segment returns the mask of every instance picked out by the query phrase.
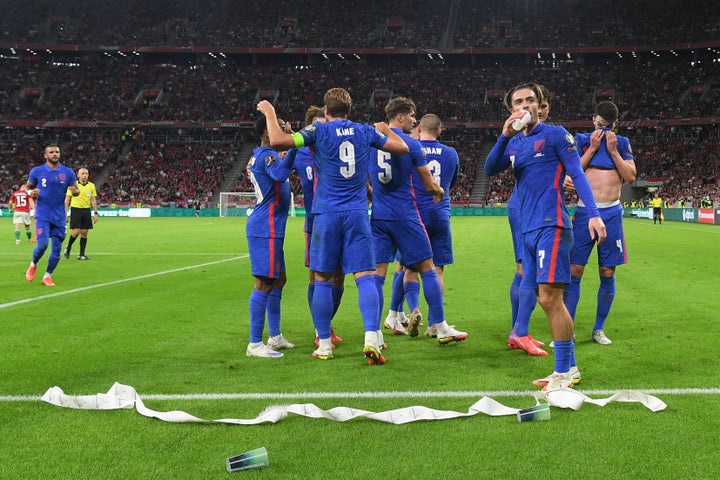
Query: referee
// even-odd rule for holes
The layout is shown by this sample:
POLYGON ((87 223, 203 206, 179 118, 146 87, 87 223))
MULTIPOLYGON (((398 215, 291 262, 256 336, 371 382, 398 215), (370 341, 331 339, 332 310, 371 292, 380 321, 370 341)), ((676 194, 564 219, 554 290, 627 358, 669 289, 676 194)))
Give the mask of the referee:
POLYGON ((651 202, 653 210, 653 222, 655 225, 659 219, 660 225, 662 225, 663 218, 662 211, 663 202, 661 197, 659 197, 659 193, 655 190, 654 197, 651 202))
POLYGON ((93 224, 98 220, 97 193, 95 185, 89 181, 89 173, 87 168, 80 168, 77 173, 78 181, 77 186, 81 193, 77 196, 73 196, 69 190, 65 198, 65 206, 71 208, 70 225, 72 232, 67 246, 64 251, 65 258, 69 259, 72 246, 79 235, 80 237, 80 252, 78 256, 78 260, 90 260, 85 254, 87 241, 88 230, 93 228, 93 224))

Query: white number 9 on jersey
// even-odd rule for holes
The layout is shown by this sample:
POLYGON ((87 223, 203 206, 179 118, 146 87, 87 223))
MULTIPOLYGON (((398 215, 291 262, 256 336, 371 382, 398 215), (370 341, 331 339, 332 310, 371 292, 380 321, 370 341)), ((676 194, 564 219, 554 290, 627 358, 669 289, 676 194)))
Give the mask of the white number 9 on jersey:
POLYGON ((346 140, 341 143, 339 147, 339 159, 347 165, 340 167, 340 173, 343 177, 348 178, 353 177, 356 171, 356 164, 355 157, 354 146, 351 142, 346 140))

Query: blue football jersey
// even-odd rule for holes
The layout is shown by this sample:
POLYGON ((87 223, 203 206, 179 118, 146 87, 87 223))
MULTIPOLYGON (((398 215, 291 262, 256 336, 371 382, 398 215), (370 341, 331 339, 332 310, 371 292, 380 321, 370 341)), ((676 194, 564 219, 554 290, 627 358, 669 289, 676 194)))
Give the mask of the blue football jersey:
POLYGON ((304 203, 304 207, 306 212, 305 227, 305 232, 312 233, 312 209, 314 194, 315 179, 314 166, 314 156, 311 147, 303 147, 299 149, 295 149, 295 157, 293 161, 292 167, 297 173, 301 181, 304 203))
POLYGON ((289 170, 283 166, 276 150, 266 146, 254 148, 253 154, 248 163, 247 170, 255 191, 256 199, 256 204, 247 221, 246 228, 247 236, 267 238, 284 238, 286 225, 290 204, 290 186, 288 180, 289 170))
POLYGON ((66 224, 66 219, 65 198, 68 187, 76 184, 76 176, 72 169, 60 164, 54 170, 46 163, 31 169, 28 182, 35 185, 40 190, 39 195, 36 199, 35 219, 40 220, 47 221, 54 224, 66 224))
MULTIPOLYGON (((593 167, 601 169, 617 169, 607 148, 607 143, 605 138, 603 138, 600 146, 588 164, 588 167, 593 167)), ((617 150, 621 157, 626 161, 633 161, 634 157, 630 145, 629 139, 623 136, 617 135, 617 150)), ((576 134, 575 139, 580 155, 584 154, 588 149, 590 145, 590 137, 593 132, 581 133, 576 134)))
POLYGON ((313 203, 313 215, 328 212, 338 212, 357 209, 367 209, 367 189, 368 167, 371 160, 372 147, 383 148, 388 138, 370 125, 357 123, 344 119, 340 119, 325 123, 316 122, 304 128, 298 133, 303 137, 304 146, 314 146, 316 185, 313 203))
POLYGON ((426 157, 428 169, 436 182, 444 189, 445 193, 443 198, 439 203, 434 203, 434 196, 425 190, 417 170, 413 170, 412 182, 416 188, 415 192, 417 204, 421 212, 444 209, 449 213, 450 207, 450 190, 454 187, 457 182, 459 173, 459 157, 455 148, 448 146, 436 140, 420 140, 422 150, 426 157))
MULTIPOLYGON (((373 189, 372 200, 372 218, 381 220, 404 219, 418 219, 418 214, 412 182, 412 172, 419 166, 428 165, 420 143, 397 128, 391 129, 400 136, 409 148, 409 153, 401 156, 394 155, 380 150, 374 150, 373 159, 369 168, 370 181, 373 189)), ((421 183, 420 188, 424 188, 421 183)))
POLYGON ((582 171, 574 137, 562 127, 540 123, 528 134, 520 133, 509 139, 501 135, 486 161, 485 170, 488 175, 494 175, 512 165, 515 173, 517 189, 522 212, 521 231, 525 233, 539 228, 551 226, 566 228, 573 228, 564 202, 563 183, 567 172, 573 179, 578 193, 593 217, 599 215, 590 186, 582 171))

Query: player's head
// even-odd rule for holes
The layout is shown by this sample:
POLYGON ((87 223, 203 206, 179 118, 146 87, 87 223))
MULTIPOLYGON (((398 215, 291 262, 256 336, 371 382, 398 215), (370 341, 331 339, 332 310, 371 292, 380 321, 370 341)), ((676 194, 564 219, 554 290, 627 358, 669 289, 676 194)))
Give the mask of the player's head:
POLYGON ((265 135, 267 131, 267 122, 266 117, 263 115, 257 119, 255 126, 255 133, 258 139, 262 140, 265 135))
POLYGON ((504 96, 503 102, 508 111, 513 112, 524 108, 529 104, 540 105, 544 99, 541 86, 535 83, 530 82, 528 83, 520 84, 507 91, 504 96))
POLYGON ((619 116, 619 111, 616 105, 610 101, 603 101, 596 104, 595 111, 593 118, 593 122, 596 129, 608 128, 612 129, 617 121, 619 116))
POLYGON ((324 98, 325 111, 326 115, 335 118, 346 118, 349 116, 352 106, 352 100, 348 91, 342 88, 332 88, 325 93, 324 98))
POLYGON ((84 185, 88 183, 89 177, 89 172, 87 168, 81 167, 83 168, 78 169, 77 176, 79 183, 83 184, 84 185))
POLYGON ((46 146, 44 152, 44 159, 49 163, 56 166, 59 162, 60 156, 60 149, 58 145, 54 144, 49 144, 51 145, 46 146))
POLYGON ((304 125, 310 125, 316 121, 324 122, 326 121, 323 107, 319 107, 313 105, 308 108, 305 115, 304 121, 304 125))
POLYGON ((393 123, 405 133, 410 133, 417 122, 416 117, 416 105, 412 100, 405 97, 395 97, 389 101, 385 108, 385 113, 388 121, 393 123))
POLYGON ((550 108, 552 99, 554 95, 543 85, 539 85, 542 93, 543 99, 540 103, 538 111, 538 119, 543 122, 546 121, 549 116, 550 108))
POLYGON ((439 116, 435 114, 426 114, 420 119, 419 125, 420 131, 424 134, 437 138, 442 132, 442 122, 439 116))

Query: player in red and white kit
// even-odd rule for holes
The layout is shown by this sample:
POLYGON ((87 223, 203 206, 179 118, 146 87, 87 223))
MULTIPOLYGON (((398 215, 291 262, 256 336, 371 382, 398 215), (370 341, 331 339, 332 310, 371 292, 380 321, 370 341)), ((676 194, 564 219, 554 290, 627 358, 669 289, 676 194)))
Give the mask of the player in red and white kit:
POLYGON ((22 189, 18 189, 12 193, 8 202, 13 213, 13 220, 15 237, 15 241, 18 246, 21 242, 21 230, 23 226, 29 243, 34 242, 31 228, 32 222, 32 218, 31 211, 35 208, 33 199, 28 195, 26 191, 22 189))

